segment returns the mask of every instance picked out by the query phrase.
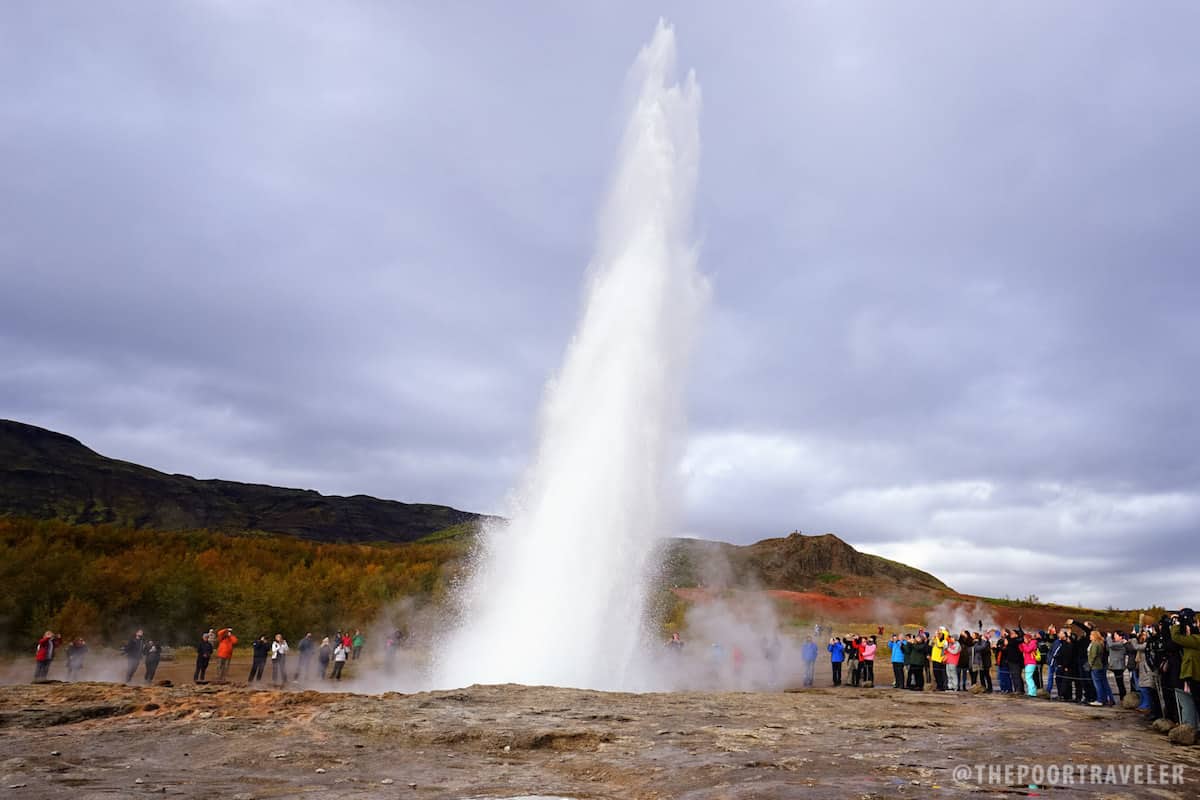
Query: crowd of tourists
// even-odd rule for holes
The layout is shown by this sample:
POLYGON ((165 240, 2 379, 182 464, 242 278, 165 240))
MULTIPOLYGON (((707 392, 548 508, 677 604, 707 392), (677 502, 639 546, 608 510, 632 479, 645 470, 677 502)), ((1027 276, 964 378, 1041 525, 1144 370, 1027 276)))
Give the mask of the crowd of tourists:
MULTIPOLYGON (((347 661, 358 661, 362 656, 367 637, 360 630, 336 632, 319 640, 308 631, 293 648, 281 632, 271 637, 264 633, 249 643, 251 665, 247 679, 249 683, 263 682, 270 664, 269 682, 281 686, 290 682, 316 679, 340 681, 347 661)), ((216 670, 211 679, 222 683, 230 679, 230 664, 240 640, 231 626, 202 633, 195 646, 196 656, 193 680, 198 683, 210 681, 209 668, 216 670)), ((140 680, 148 684, 153 682, 164 653, 161 643, 145 636, 144 630, 138 629, 119 647, 124 663, 124 681, 131 684, 140 669, 144 670, 140 680)), ((34 682, 47 680, 53 662, 61 649, 63 635, 47 630, 36 645, 34 682)), ((83 638, 76 638, 66 648, 67 680, 79 680, 83 673, 84 659, 89 649, 83 638)), ((391 670, 406 635, 397 629, 385 639, 385 669, 391 670)))
MULTIPOLYGON (((886 661, 891 667, 891 688, 905 690, 1017 694, 1101 707, 1117 705, 1130 692, 1137 692, 1137 710, 1155 718, 1163 716, 1179 722, 1176 689, 1194 697, 1200 690, 1200 632, 1193 610, 1184 609, 1153 624, 1126 630, 1104 630, 1092 623, 1068 618, 1064 627, 1032 631, 1020 627, 984 630, 981 621, 977 630, 950 631, 945 627, 901 635, 894 633, 884 642, 881 635, 832 636, 825 645, 830 661, 834 686, 876 686, 876 661, 886 661)), ((818 648, 810 635, 802 648, 803 684, 811 687, 818 648)))

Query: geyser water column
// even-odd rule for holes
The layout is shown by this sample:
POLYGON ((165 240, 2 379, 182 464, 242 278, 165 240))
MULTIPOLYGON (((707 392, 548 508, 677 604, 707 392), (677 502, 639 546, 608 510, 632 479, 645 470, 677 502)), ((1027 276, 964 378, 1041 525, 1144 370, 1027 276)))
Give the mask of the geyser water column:
POLYGON ((658 538, 671 529, 679 448, 682 433, 684 377, 698 316, 707 297, 707 285, 697 272, 690 226, 698 163, 700 94, 693 74, 676 84, 674 30, 661 21, 651 41, 639 54, 630 75, 632 107, 600 225, 595 258, 588 270, 585 307, 559 373, 545 388, 536 458, 515 498, 509 523, 486 529, 471 577, 463 591, 461 627, 448 636, 437 657, 434 682, 443 687, 508 682, 608 689, 644 688, 632 665, 643 643, 642 628, 648 561, 658 538))

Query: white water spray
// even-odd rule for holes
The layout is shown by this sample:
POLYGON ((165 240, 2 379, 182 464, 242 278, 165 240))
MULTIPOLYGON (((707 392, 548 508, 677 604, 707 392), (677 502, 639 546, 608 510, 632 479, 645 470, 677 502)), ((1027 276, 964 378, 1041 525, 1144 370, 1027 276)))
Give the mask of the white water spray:
POLYGON ((682 431, 684 375, 699 313, 707 295, 707 285, 697 273, 690 228, 699 154, 698 116, 701 98, 693 73, 679 86, 673 75, 676 57, 674 31, 661 21, 651 41, 639 54, 629 78, 635 93, 610 192, 601 218, 597 251, 589 270, 585 309, 558 376, 545 389, 537 454, 507 523, 487 530, 463 604, 463 623, 438 654, 434 681, 443 686, 510 682, 607 689, 645 688, 634 667, 641 646, 648 561, 658 538, 673 532, 676 464, 682 431))

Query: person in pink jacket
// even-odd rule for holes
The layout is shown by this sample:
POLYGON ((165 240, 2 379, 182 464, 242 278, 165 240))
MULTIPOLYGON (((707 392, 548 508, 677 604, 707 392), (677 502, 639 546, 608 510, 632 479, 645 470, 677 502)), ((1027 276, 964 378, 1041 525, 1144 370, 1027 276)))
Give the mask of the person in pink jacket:
POLYGON ((860 665, 864 672, 864 679, 873 685, 874 677, 874 661, 877 650, 877 645, 874 636, 869 639, 864 639, 860 654, 860 665))
POLYGON ((1026 688, 1026 694, 1031 697, 1037 697, 1037 690, 1033 678, 1037 665, 1037 659, 1038 643, 1031 633, 1026 632, 1024 636, 1024 642, 1019 645, 1023 658, 1023 675, 1026 688))
POLYGON ((947 687, 945 691, 958 691, 959 684, 958 679, 958 668, 961 656, 961 645, 957 638, 949 637, 946 645, 943 651, 943 658, 947 674, 947 687))

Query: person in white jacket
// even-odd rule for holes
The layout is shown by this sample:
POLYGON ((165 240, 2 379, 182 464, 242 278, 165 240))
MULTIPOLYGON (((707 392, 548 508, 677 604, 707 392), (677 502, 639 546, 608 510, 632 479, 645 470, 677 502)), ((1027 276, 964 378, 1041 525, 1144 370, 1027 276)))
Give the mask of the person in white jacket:
POLYGON ((286 684, 287 680, 286 666, 287 656, 289 649, 288 644, 281 633, 277 633, 273 642, 271 648, 272 682, 281 686, 286 684))
POLYGON ((333 652, 333 671, 331 676, 333 679, 340 680, 342 670, 347 659, 350 649, 339 641, 333 652))

